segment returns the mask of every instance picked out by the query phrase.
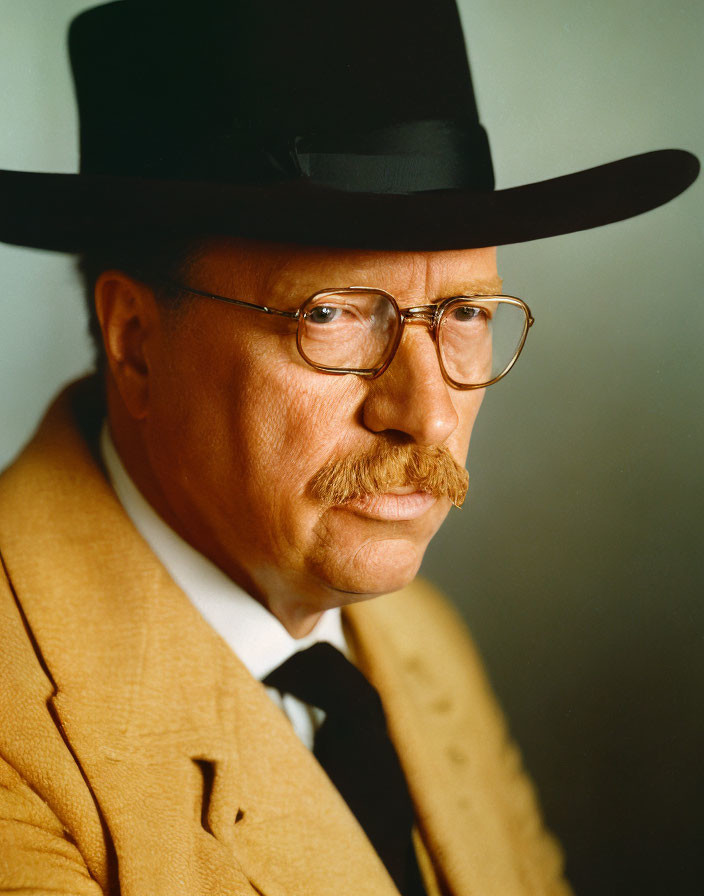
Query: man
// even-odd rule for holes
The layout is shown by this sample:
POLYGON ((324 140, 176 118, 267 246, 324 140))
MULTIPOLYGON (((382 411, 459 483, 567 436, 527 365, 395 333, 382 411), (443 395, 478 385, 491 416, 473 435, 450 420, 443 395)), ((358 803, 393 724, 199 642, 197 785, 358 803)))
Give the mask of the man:
POLYGON ((686 153, 654 154, 504 195, 493 193, 488 145, 475 115, 455 8, 415 9, 402 33, 395 4, 375 9, 372 54, 359 38, 372 32, 366 7, 345 22, 325 20, 325 7, 262 13, 243 4, 168 7, 118 3, 81 17, 73 28, 72 47, 82 119, 83 173, 78 179, 27 180, 5 173, 4 238, 84 253, 104 346, 105 405, 95 383, 84 383, 59 399, 32 445, 2 480, 0 538, 6 575, 3 614, 7 633, 3 808, 6 888, 74 892, 563 893, 557 850, 545 835, 466 636, 438 595, 412 582, 427 543, 467 487, 462 469, 484 389, 510 370, 533 321, 525 303, 502 294, 492 245, 604 223, 666 201, 692 181, 697 167, 686 153), (354 667, 361 667, 378 691, 403 772, 398 783, 393 751, 365 736, 377 726, 354 667), (339 647, 309 677, 286 658, 320 639, 339 647), (321 73, 318 53, 334 28, 341 66, 321 73), (26 199, 44 196, 46 219, 27 213, 26 199), (311 694, 330 678, 332 704, 311 694), (389 93, 374 105, 380 79, 389 93))

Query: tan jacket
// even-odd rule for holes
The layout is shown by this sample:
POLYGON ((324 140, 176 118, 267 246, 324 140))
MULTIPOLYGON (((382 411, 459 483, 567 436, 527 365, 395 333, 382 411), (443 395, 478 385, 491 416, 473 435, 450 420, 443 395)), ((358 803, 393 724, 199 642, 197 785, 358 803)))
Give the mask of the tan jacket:
MULTIPOLYGON (((93 454, 83 418, 91 418, 85 382, 60 396, 24 453, 0 479, 0 546, 5 574, 0 577, 0 892, 166 896, 396 896, 396 889, 359 825, 316 761, 267 694, 172 581, 124 513, 93 454)), ((455 612, 428 585, 417 583, 401 592, 346 608, 344 620, 362 668, 380 692, 416 807, 420 834, 415 840, 429 892, 469 896, 557 896, 569 892, 560 876, 560 853, 542 828, 530 784, 524 776, 474 650, 455 612)))

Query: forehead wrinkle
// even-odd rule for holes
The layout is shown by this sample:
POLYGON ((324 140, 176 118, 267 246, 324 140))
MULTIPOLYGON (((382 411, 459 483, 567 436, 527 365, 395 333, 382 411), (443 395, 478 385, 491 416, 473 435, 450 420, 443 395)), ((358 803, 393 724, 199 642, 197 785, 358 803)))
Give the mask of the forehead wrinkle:
POLYGON ((357 257, 348 261, 334 257, 325 260, 323 264, 318 265, 312 270, 297 270, 293 262, 287 262, 279 271, 275 286, 276 294, 295 296, 303 300, 313 293, 331 287, 366 286, 385 288, 389 291, 394 291, 384 284, 389 278, 384 276, 384 269, 389 266, 375 256, 368 256, 370 263, 366 264, 357 257))
POLYGON ((425 256, 424 284, 424 295, 427 302, 435 302, 451 296, 464 295, 483 295, 500 293, 502 286, 501 278, 495 272, 495 254, 487 267, 487 256, 483 253, 464 254, 459 253, 431 253, 425 256))
POLYGON ((501 292, 502 282, 498 276, 471 276, 474 266, 473 259, 445 258, 442 253, 407 252, 381 253, 358 250, 343 253, 332 250, 331 252, 285 253, 275 258, 258 257, 253 267, 258 268, 255 278, 260 300, 278 307, 295 307, 315 292, 328 288, 354 286, 378 287, 392 293, 403 305, 436 302, 449 296, 497 294, 501 292))

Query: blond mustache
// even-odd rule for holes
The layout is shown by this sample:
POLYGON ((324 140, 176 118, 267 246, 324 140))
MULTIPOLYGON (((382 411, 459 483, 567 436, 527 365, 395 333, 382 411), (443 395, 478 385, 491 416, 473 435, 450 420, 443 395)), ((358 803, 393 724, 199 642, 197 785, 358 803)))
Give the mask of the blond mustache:
POLYGON ((419 491, 427 492, 436 497, 447 496, 455 506, 461 507, 467 494, 469 477, 467 471, 457 463, 445 446, 428 447, 413 444, 382 446, 378 450, 348 456, 329 462, 321 468, 312 480, 311 486, 312 494, 327 507, 338 506, 358 497, 381 495, 394 488, 413 486, 419 491))

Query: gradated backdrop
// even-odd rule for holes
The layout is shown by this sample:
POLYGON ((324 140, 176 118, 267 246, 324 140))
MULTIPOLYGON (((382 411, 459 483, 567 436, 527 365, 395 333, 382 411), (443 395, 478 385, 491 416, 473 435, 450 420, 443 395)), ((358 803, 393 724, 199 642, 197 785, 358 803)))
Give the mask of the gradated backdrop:
MULTIPOLYGON (((596 231, 501 249, 499 257, 507 291, 526 298, 537 320, 516 371, 488 392, 471 448, 471 499, 449 521, 428 552, 424 571, 452 596, 474 632, 529 768, 538 784, 547 818, 567 849, 569 874, 578 893, 686 896, 701 892, 704 825, 701 820, 704 662, 703 415, 704 275, 703 229, 704 186, 701 181, 678 201, 644 216, 596 231)), ((649 149, 679 145, 703 155, 704 7, 699 0, 462 0, 461 9, 481 116, 490 133, 499 188, 542 179, 649 149)), ((60 384, 88 369, 90 358, 82 307, 69 258, 0 245, 0 466, 9 460, 30 433, 43 408, 60 384)), ((0 0, 0 167, 69 172, 77 169, 76 120, 64 47, 65 23, 93 0, 0 0)))

